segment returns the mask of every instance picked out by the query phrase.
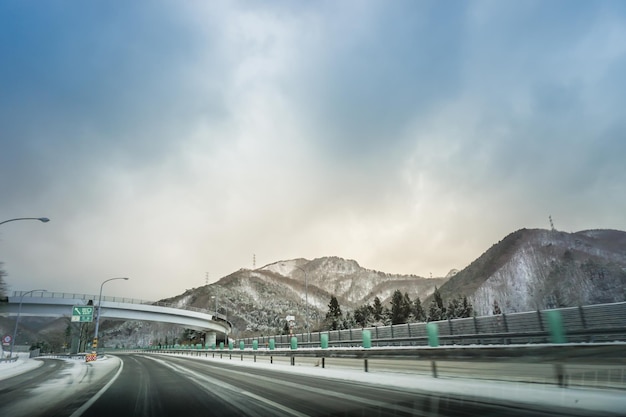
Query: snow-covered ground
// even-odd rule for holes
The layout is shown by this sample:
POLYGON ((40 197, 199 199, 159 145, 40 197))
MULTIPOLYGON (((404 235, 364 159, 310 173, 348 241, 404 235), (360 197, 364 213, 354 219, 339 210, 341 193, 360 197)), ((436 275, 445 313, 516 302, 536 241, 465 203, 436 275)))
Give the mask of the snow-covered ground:
POLYGON ((2 380, 29 371, 42 365, 44 363, 33 359, 29 359, 29 353, 18 353, 18 360, 13 362, 0 362, 0 380, 2 380))
MULTIPOLYGON (((42 409, 46 409, 71 398, 79 392, 88 388, 95 382, 110 375, 112 370, 119 368, 120 359, 110 356, 106 356, 103 358, 87 364, 84 360, 72 359, 62 359, 68 366, 64 367, 55 378, 48 380, 40 380, 36 387, 31 388, 30 395, 13 400, 9 403, 0 405, 1 416, 22 416, 39 415, 42 409)), ((28 359, 28 354, 22 354, 17 362, 0 364, 0 380, 31 371, 42 365, 45 362, 32 359, 28 359)))

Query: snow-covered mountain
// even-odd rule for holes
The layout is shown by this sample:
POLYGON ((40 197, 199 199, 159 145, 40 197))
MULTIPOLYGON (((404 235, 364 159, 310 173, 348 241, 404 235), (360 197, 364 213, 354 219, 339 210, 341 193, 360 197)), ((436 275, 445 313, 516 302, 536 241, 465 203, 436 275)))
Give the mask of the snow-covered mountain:
MULTIPOLYGON (((425 278, 414 275, 391 274, 362 268, 356 261, 333 257, 279 261, 253 270, 241 269, 212 284, 192 289, 164 301, 181 306, 194 306, 225 314, 235 327, 235 337, 258 334, 278 334, 282 329, 287 315, 296 316, 297 331, 303 329, 307 300, 311 330, 318 329, 326 314, 331 296, 336 296, 343 311, 347 312, 365 304, 371 304, 377 295, 387 308, 394 290, 408 293, 412 300, 419 297, 426 308, 436 285, 445 302, 459 296, 468 296, 478 315, 492 314, 494 300, 505 313, 538 309, 624 301, 626 297, 626 232, 614 230, 591 230, 574 233, 536 229, 521 229, 507 236, 462 270, 452 270, 444 278, 425 278)), ((109 346, 125 346, 146 345, 156 341, 166 343, 181 339, 181 329, 171 325, 153 323, 105 321, 101 329, 109 346)), ((46 334, 43 321, 30 321, 25 318, 21 325, 25 332, 32 327, 33 340, 46 334)), ((0 330, 12 328, 12 320, 0 318, 0 330)), ((61 332, 58 322, 54 323, 56 334, 61 332)))
POLYGON ((614 230, 590 230, 571 233, 538 229, 521 229, 509 235, 493 246, 466 268, 459 272, 440 288, 443 299, 462 293, 470 298, 478 315, 492 314, 494 300, 505 313, 551 308, 624 301, 626 294, 626 232, 614 230))
POLYGON ((363 268, 355 260, 348 260, 337 257, 325 257, 312 260, 298 259, 275 262, 254 270, 242 269, 223 278, 216 283, 187 291, 183 294, 165 301, 215 310, 216 304, 220 314, 225 314, 241 333, 261 332, 270 333, 281 330, 287 315, 294 315, 298 326, 303 326, 307 300, 308 302, 310 327, 315 330, 325 317, 331 296, 336 296, 342 309, 347 312, 365 304, 371 304, 377 295, 386 305, 396 289, 406 293, 413 299, 419 297, 423 300, 434 291, 435 286, 441 286, 448 278, 425 278, 414 275, 389 274, 363 268))

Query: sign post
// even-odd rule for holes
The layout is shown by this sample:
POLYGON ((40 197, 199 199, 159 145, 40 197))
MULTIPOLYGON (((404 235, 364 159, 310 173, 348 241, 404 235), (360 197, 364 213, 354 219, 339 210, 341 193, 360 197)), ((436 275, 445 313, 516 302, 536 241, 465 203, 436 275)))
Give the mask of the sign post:
POLYGON ((94 306, 73 306, 72 311, 71 322, 92 322, 94 314, 94 306))

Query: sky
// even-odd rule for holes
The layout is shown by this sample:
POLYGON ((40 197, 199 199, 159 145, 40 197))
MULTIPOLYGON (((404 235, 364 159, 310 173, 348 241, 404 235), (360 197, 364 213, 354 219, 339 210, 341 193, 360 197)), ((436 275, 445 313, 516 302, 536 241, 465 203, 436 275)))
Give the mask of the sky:
POLYGON ((42 288, 50 291, 97 294, 104 279, 130 277, 106 284, 105 295, 155 300, 179 294, 237 271, 283 260, 335 256, 356 260, 363 267, 390 273, 444 276, 452 269, 462 269, 505 236, 521 228, 550 228, 549 215, 556 229, 569 232, 601 228, 626 230, 626 1, 314 1, 62 1, 0 0, 0 221, 22 217, 49 217, 51 222, 17 221, 0 225, 0 260, 11 292, 42 288))

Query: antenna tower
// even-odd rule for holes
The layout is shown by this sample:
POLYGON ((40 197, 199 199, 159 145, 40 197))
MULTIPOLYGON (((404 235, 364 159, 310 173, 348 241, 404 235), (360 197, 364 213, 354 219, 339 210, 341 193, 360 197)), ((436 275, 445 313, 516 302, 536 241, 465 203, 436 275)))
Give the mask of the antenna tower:
POLYGON ((556 231, 554 225, 553 220, 551 216, 552 215, 549 215, 549 219, 551 230, 552 232, 556 231))
POLYGON ((253 254, 253 269, 256 269, 256 256, 257 255, 253 254))
POLYGON ((208 285, 209 279, 209 272, 206 272, 205 281, 205 285, 208 285))

